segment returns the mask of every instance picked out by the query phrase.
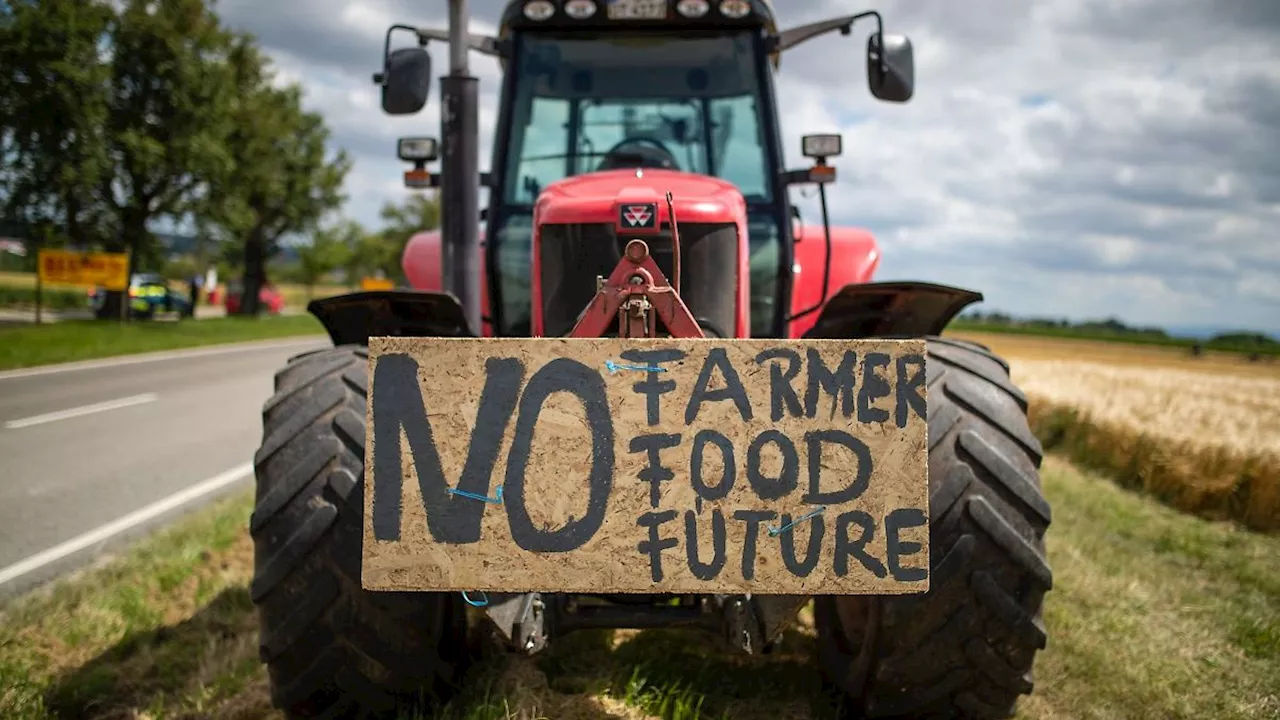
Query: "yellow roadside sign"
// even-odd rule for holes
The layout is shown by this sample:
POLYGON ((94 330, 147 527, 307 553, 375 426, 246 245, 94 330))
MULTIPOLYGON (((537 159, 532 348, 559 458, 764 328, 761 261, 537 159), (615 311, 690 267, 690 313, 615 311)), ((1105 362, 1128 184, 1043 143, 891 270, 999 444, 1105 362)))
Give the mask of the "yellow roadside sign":
POLYGON ((111 290, 125 290, 128 286, 128 253, 108 253, 42 249, 38 253, 38 273, 41 283, 101 287, 111 290))
POLYGON ((361 283, 361 289, 365 291, 388 290, 392 290, 396 287, 393 280, 387 278, 363 277, 361 283))

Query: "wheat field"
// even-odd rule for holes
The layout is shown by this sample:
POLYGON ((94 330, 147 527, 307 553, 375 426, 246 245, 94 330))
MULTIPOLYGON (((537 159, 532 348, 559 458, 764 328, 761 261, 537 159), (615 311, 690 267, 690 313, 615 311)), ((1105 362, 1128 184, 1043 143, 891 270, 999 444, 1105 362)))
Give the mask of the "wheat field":
POLYGON ((1280 531, 1280 369, 1275 362, 1251 362, 1241 356, 1222 353, 1196 357, 1174 349, 1064 339, 998 335, 991 333, 956 333, 957 337, 979 341, 1007 358, 1014 381, 1028 394, 1032 424, 1048 449, 1062 450, 1080 464, 1107 471, 1125 486, 1138 487, 1183 510, 1214 519, 1235 519, 1256 530, 1280 531))

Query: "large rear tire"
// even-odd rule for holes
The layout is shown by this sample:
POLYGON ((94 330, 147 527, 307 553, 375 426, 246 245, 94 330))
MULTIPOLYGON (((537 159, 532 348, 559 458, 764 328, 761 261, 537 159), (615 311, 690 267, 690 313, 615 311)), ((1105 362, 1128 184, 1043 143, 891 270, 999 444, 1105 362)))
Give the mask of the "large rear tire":
POLYGON ((1050 522, 1050 508, 1042 493, 1039 476, 1042 448, 1028 426, 1026 397, 1011 381, 1007 363, 983 346, 947 338, 928 338, 928 422, 931 541, 931 590, 923 596, 815 597, 819 657, 827 677, 842 688, 862 716, 881 718, 1007 718, 1013 714, 1018 697, 1031 691, 1034 656, 1047 645, 1041 603, 1053 580, 1044 552, 1043 536, 1050 522))
POLYGON ((260 621, 260 658, 268 665, 272 702, 291 718, 350 717, 399 711, 411 707, 427 708, 448 696, 468 657, 465 607, 457 594, 365 592, 360 584, 367 373, 367 348, 343 346, 296 355, 275 377, 275 395, 263 407, 263 442, 255 457, 257 492, 250 528, 255 546, 255 569, 251 592, 260 621))

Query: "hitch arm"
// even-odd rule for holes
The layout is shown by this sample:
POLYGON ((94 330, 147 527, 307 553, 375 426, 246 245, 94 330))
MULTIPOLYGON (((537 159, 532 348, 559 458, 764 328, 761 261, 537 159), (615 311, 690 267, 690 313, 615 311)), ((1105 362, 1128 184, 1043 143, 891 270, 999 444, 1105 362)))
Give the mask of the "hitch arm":
POLYGON ((570 337, 587 338, 603 337, 612 323, 617 320, 619 337, 657 337, 656 319, 660 319, 672 338, 701 338, 705 336, 691 313, 649 253, 648 244, 635 238, 627 244, 624 256, 607 279, 599 279, 598 291, 570 333, 570 337))

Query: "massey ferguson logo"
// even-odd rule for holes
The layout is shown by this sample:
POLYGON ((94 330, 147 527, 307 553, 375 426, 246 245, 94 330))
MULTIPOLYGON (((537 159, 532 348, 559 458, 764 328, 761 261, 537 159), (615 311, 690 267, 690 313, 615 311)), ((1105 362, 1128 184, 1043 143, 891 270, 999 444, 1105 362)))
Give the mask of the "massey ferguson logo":
POLYGON ((655 228, 657 209, 656 204, 624 205, 620 206, 621 222, 624 227, 637 228, 655 228))

